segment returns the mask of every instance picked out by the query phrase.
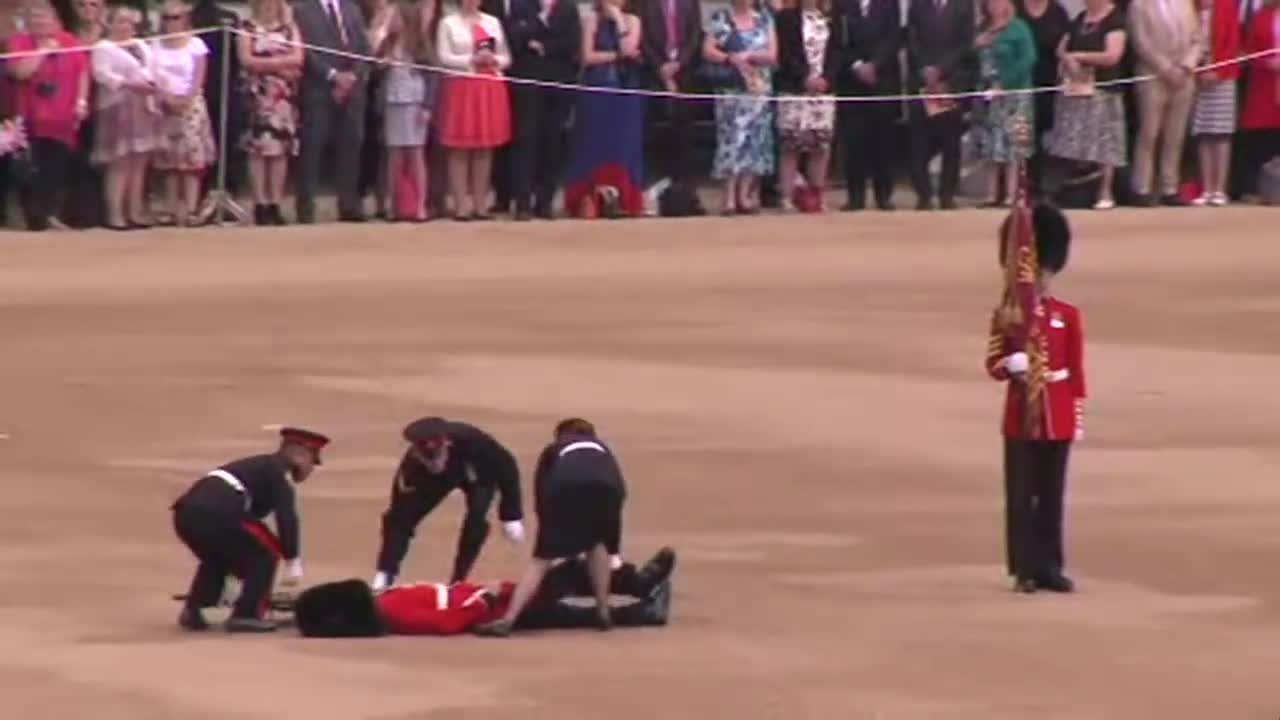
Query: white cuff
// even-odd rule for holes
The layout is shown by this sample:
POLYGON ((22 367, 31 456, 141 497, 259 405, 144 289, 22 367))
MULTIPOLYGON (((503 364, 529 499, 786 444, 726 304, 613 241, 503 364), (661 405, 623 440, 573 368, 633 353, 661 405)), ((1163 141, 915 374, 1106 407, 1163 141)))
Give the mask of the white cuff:
POLYGON ((610 556, 610 569, 615 571, 619 569, 623 564, 623 560, 621 556, 616 554, 610 556))

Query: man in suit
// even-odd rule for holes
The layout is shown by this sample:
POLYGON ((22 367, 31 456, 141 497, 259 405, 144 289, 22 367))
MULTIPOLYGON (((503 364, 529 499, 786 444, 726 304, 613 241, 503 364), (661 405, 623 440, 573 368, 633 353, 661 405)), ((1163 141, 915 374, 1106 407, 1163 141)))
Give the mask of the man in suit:
MULTIPOLYGON (((645 0, 638 12, 644 31, 641 43, 642 57, 653 90, 692 93, 695 72, 701 57, 703 34, 701 0, 645 0)), ((659 162, 675 184, 687 187, 693 182, 694 128, 698 110, 696 101, 677 98, 658 99, 648 106, 654 111, 651 116, 655 121, 667 123, 667 137, 658 139, 654 146, 661 148, 659 162)))
MULTIPOLYGON (((529 84, 512 83, 515 114, 519 119, 512 149, 512 186, 517 220, 529 220, 531 195, 533 213, 544 220, 552 217, 552 203, 560 176, 564 151, 564 134, 574 98, 573 92, 529 84)), ((581 21, 576 0, 514 0, 508 40, 513 54, 512 77, 571 84, 577 77, 582 39, 581 21)))
POLYGON ((1141 205, 1156 205, 1154 184, 1156 144, 1160 140, 1159 201, 1166 205, 1186 205, 1178 194, 1180 178, 1182 151, 1196 86, 1194 71, 1202 51, 1196 12, 1191 0, 1133 0, 1128 17, 1137 62, 1136 68, 1138 75, 1155 75, 1156 79, 1138 84, 1137 93, 1140 128, 1134 155, 1133 184, 1141 205))
MULTIPOLYGON (((302 123, 297 186, 297 216, 300 223, 314 223, 316 189, 326 151, 332 141, 338 197, 339 219, 346 222, 362 222, 364 217, 359 189, 359 174, 365 120, 364 107, 369 70, 367 62, 314 49, 307 49, 300 91, 302 123)), ((304 42, 312 46, 368 57, 373 54, 360 7, 350 0, 299 0, 294 6, 294 17, 304 42)))
MULTIPOLYGON (((847 49, 837 81, 837 90, 840 96, 868 98, 898 94, 901 86, 900 65, 898 55, 901 36, 901 15, 897 0, 841 0, 836 18, 836 31, 844 34, 840 46, 847 49)), ((846 210, 862 210, 865 206, 866 184, 870 178, 877 207, 882 210, 893 210, 894 122, 900 107, 898 102, 860 101, 841 103, 839 110, 840 131, 844 150, 844 166, 848 197, 846 210)))
MULTIPOLYGON (((926 92, 930 94, 967 92, 972 90, 977 77, 977 59, 974 51, 975 29, 975 13, 973 0, 910 0, 907 22, 907 38, 909 69, 907 84, 909 93, 926 92)), ((912 143, 911 172, 913 185, 918 198, 917 210, 933 209, 934 190, 928 168, 930 160, 940 152, 942 156, 942 169, 938 195, 942 209, 955 209, 955 195, 959 182, 964 102, 951 102, 940 104, 913 101, 910 111, 912 143)))
MULTIPOLYGON (((503 214, 510 212, 513 198, 513 158, 512 153, 514 142, 498 147, 494 153, 491 169, 491 182, 496 199, 490 213, 503 214)), ((481 0, 481 12, 494 16, 499 20, 509 45, 513 28, 511 24, 518 5, 531 2, 536 4, 540 0, 481 0)), ((508 82, 507 86, 513 111, 516 107, 516 85, 508 82)), ((517 127, 523 119, 517 110, 513 115, 517 127)))

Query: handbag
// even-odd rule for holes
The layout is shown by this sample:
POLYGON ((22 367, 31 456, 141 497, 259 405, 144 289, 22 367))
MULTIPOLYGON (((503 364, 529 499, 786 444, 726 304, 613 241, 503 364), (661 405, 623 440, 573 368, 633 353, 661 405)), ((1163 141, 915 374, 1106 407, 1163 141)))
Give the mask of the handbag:
MULTIPOLYGON (((745 81, 738 69, 728 62, 718 63, 703 60, 699 67, 697 72, 699 79, 711 89, 734 90, 745 90, 745 81)), ((721 51, 730 54, 740 52, 745 49, 745 44, 740 34, 735 28, 726 39, 721 47, 721 51)))

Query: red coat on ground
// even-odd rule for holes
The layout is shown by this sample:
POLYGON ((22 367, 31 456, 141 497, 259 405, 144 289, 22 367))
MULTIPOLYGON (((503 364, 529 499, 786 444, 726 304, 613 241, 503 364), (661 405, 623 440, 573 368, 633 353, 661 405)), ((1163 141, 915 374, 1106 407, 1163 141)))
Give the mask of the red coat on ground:
MULTIPOLYGON (((1077 307, 1053 297, 1046 297, 1041 304, 1043 312, 1036 315, 1042 331, 1047 336, 1048 368, 1043 393, 1043 423, 1037 440, 1073 441, 1081 424, 1082 402, 1086 395, 1085 375, 1083 364, 1083 330, 1081 313, 1077 307)), ((995 380, 1010 381, 1010 374, 1002 364, 1005 357, 1019 350, 1012 346, 993 316, 985 364, 988 374, 995 380)), ((1024 385, 1019 382, 1008 382, 1003 428, 1006 437, 1026 437, 1023 421, 1025 402, 1024 385)))
POLYGON ((376 597, 379 611, 390 633, 408 635, 453 635, 467 632, 475 625, 497 619, 504 613, 514 591, 514 583, 502 582, 496 603, 485 599, 486 586, 468 582, 452 584, 423 583, 400 586, 389 589, 376 597))
MULTIPOLYGON (((1280 54, 1273 54, 1252 60, 1249 76, 1244 91, 1245 95, 1240 128, 1252 130, 1280 128, 1280 54)), ((1280 33, 1277 28, 1277 9, 1273 4, 1262 9, 1255 15, 1246 31, 1247 35, 1244 51, 1249 54, 1265 51, 1280 47, 1280 33)))

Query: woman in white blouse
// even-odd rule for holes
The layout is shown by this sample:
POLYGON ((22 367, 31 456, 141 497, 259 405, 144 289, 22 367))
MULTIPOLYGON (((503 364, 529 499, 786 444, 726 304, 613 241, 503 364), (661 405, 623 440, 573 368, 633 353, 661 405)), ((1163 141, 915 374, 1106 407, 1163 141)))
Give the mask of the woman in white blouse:
POLYGON ((166 174, 168 203, 175 222, 180 225, 200 225, 195 215, 199 204, 202 175, 216 162, 216 151, 209 115, 203 93, 207 70, 209 49, 201 39, 191 34, 191 8, 184 3, 171 0, 162 6, 162 36, 153 44, 161 114, 161 145, 153 166, 166 174))
POLYGON ((136 31, 142 17, 136 9, 126 6, 114 6, 107 15, 108 35, 93 46, 92 68, 95 84, 95 135, 90 161, 97 166, 105 166, 105 183, 106 227, 115 230, 149 226, 145 204, 145 179, 150 155, 158 146, 158 120, 153 55, 148 44, 136 38, 136 31))
POLYGON ((499 19, 479 11, 480 0, 461 0, 459 11, 446 17, 440 22, 437 35, 437 50, 440 64, 448 72, 442 84, 442 109, 437 130, 440 143, 447 149, 449 160, 449 182, 455 220, 491 219, 487 212, 493 149, 509 142, 512 135, 512 120, 507 84, 501 74, 511 65, 511 55, 499 19))

